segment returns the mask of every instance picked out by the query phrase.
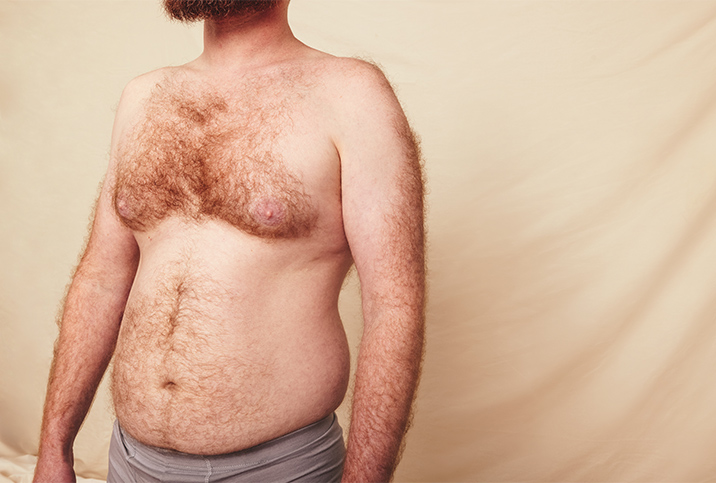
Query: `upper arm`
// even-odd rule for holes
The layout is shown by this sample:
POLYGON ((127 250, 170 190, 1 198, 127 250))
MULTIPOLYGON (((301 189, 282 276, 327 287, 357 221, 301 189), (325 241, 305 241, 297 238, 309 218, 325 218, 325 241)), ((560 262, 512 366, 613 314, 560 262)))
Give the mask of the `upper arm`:
POLYGON ((342 203, 345 232, 361 283, 367 325, 372 312, 396 309, 413 313, 420 320, 424 301, 424 272, 423 183, 418 145, 401 108, 388 82, 378 69, 368 64, 361 63, 354 65, 342 90, 337 124, 340 128, 336 140, 341 162, 342 203))
POLYGON ((103 280, 109 285, 105 288, 121 293, 116 284, 122 284, 127 291, 131 285, 138 262, 139 250, 134 236, 131 230, 122 224, 114 209, 113 197, 116 167, 119 157, 119 148, 123 138, 126 134, 139 104, 141 86, 135 79, 125 88, 117 108, 112 135, 109 163, 94 210, 94 215, 86 248, 77 272, 92 276, 96 280, 103 280))

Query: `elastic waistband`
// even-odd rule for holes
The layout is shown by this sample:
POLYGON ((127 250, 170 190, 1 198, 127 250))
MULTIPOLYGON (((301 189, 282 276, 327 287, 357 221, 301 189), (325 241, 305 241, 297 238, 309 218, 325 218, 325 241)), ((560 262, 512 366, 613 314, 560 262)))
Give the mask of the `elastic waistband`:
POLYGON ((169 460, 172 464, 188 468, 190 467, 205 468, 208 461, 213 468, 229 467, 233 468, 265 464, 303 450, 306 446, 313 445, 325 438, 334 437, 330 433, 338 432, 339 438, 342 433, 335 412, 316 422, 292 432, 274 439, 246 449, 231 453, 216 455, 196 455, 145 445, 134 438, 121 428, 120 422, 115 422, 116 428, 131 456, 165 463, 169 460))

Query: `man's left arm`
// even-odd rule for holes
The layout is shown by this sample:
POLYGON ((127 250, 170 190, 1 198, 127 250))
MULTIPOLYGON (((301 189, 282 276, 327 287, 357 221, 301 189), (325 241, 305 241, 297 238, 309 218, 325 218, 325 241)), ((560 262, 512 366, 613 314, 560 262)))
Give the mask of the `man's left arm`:
POLYGON ((390 480, 399 458, 403 439, 409 425, 412 404, 419 377, 423 351, 425 282, 423 210, 423 185, 418 146, 401 108, 383 74, 372 66, 358 62, 353 68, 352 81, 344 88, 342 128, 337 145, 341 160, 343 214, 345 231, 361 284, 364 329, 359 351, 343 482, 374 482, 390 480))

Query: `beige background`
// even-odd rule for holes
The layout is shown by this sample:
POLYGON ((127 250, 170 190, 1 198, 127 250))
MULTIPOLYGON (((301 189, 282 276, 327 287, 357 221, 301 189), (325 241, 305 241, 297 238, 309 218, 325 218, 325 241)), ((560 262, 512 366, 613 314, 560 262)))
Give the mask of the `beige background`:
MULTIPOLYGON (((291 18, 296 34, 308 44, 336 54, 369 57, 383 65, 423 141, 429 184, 430 275, 429 344, 414 426, 397 481, 500 481, 689 482, 716 481, 716 122, 716 1, 547 0, 293 0, 291 18)), ((201 50, 200 30, 166 22, 154 0, 0 1, 0 481, 28 481, 37 446, 42 400, 55 332, 53 319, 85 235, 89 211, 106 166, 113 112, 124 83, 144 71, 193 59, 201 50)), ((99 395, 76 445, 77 468, 84 478, 103 478, 112 415, 104 389, 99 395)), ((340 303, 354 346, 361 331, 356 282, 351 280, 340 303)))

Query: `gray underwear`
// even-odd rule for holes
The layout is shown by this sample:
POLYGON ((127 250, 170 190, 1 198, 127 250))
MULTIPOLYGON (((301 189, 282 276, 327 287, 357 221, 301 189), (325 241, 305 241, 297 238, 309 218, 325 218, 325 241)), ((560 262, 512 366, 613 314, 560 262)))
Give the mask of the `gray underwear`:
POLYGON ((249 482, 271 483, 276 482, 340 482, 342 475, 345 451, 342 430, 334 413, 322 420, 280 437, 247 449, 230 454, 206 456, 189 454, 148 446, 131 437, 115 422, 109 453, 108 483, 155 482, 180 483, 199 482, 204 483, 249 482))

